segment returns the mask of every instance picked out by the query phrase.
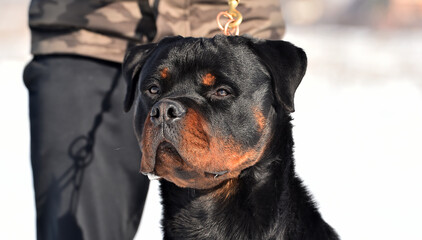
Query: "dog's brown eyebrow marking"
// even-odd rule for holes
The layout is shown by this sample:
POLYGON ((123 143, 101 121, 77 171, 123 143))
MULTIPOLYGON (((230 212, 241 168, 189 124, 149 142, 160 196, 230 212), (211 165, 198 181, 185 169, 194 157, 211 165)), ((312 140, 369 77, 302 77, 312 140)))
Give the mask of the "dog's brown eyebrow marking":
POLYGON ((169 69, 166 67, 164 67, 164 68, 160 70, 160 75, 162 79, 168 79, 170 75, 169 73, 169 69))
POLYGON ((208 73, 202 77, 202 83, 207 86, 211 86, 214 85, 216 78, 213 74, 209 73, 208 73))

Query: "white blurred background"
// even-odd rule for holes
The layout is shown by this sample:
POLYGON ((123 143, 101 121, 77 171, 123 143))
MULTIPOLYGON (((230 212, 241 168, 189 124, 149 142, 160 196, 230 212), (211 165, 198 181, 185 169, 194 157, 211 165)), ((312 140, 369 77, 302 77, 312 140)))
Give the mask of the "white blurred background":
MULTIPOLYGON (((410 240, 421 240, 422 235, 420 230, 422 215, 422 21, 422 0, 281 0, 287 23, 286 39, 305 49, 310 60, 308 71, 296 94, 296 111, 294 115, 297 171, 317 201, 323 216, 338 232, 343 240, 405 239, 410 240)), ((0 107, 1 111, 0 132, 0 239, 35 239, 35 214, 29 153, 28 97, 22 81, 22 70, 31 57, 29 53, 30 38, 27 26, 27 14, 28 0, 0 0, 0 107)), ((153 182, 151 187, 137 239, 161 239, 159 223, 161 209, 157 189, 157 182, 153 182)))

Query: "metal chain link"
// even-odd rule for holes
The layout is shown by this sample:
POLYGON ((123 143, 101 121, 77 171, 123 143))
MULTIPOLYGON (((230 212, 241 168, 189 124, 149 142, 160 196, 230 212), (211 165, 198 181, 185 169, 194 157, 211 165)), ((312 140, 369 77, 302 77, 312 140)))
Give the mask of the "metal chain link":
POLYGON ((239 26, 241 23, 243 19, 243 18, 242 14, 235 8, 239 5, 240 0, 228 0, 229 10, 230 11, 226 11, 220 12, 217 16, 217 21, 218 27, 222 30, 225 35, 239 35, 239 26), (225 26, 222 25, 220 20, 223 15, 225 17, 229 20, 223 25, 225 26))

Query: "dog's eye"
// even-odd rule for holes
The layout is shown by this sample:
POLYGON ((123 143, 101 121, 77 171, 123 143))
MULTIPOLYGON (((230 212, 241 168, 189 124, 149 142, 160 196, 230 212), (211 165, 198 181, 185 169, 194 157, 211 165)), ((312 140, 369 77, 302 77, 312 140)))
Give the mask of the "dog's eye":
POLYGON ((159 87, 154 85, 155 86, 151 86, 148 91, 150 92, 148 93, 155 94, 159 94, 160 90, 160 88, 159 87))
POLYGON ((221 97, 225 97, 231 94, 230 93, 228 90, 221 88, 219 89, 215 92, 215 94, 216 96, 221 97))

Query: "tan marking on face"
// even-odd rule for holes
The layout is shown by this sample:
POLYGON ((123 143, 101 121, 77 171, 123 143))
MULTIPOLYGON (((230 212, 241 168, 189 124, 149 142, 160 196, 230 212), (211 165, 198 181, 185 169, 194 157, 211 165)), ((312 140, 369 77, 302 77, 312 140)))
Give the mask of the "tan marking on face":
POLYGON ((266 124, 266 120, 260 109, 256 107, 256 108, 253 109, 254 115, 254 117, 257 123, 258 127, 258 131, 261 132, 264 128, 266 124))
POLYGON ((258 161, 262 151, 256 146, 254 146, 250 149, 245 149, 230 136, 224 136, 218 133, 213 133, 209 130, 206 122, 199 114, 192 110, 188 110, 183 129, 182 127, 181 136, 182 138, 178 148, 179 153, 184 157, 185 161, 195 169, 205 172, 216 172, 229 170, 229 173, 218 177, 215 182, 221 182, 226 179, 237 177, 241 170, 256 163, 258 161))
POLYGON ((160 75, 162 79, 168 79, 170 75, 169 73, 169 69, 166 67, 160 70, 160 75))
POLYGON ((155 168, 155 174, 159 176, 163 176, 167 180, 172 182, 179 186, 192 186, 195 182, 195 178, 199 175, 179 157, 181 156, 176 156, 171 153, 161 149, 157 150, 157 160, 155 168), (180 174, 184 174, 189 173, 193 177, 186 179, 180 177, 180 174), (181 170, 179 169, 183 169, 183 172, 177 172, 181 170))
POLYGON ((142 135, 141 148, 143 156, 142 155, 141 168, 141 172, 146 173, 152 172, 154 169, 154 161, 151 161, 154 155, 153 151, 155 151, 153 146, 152 145, 152 141, 156 133, 155 132, 153 126, 153 124, 150 119, 149 113, 144 124, 144 126, 142 135))
MULTIPOLYGON (((169 144, 173 145, 177 153, 169 149, 157 147, 154 138, 159 135, 159 130, 154 127, 148 116, 145 124, 141 143, 142 147, 143 157, 141 165, 141 171, 145 173, 155 171, 156 175, 174 183, 180 187, 186 187, 200 189, 209 189, 217 186, 225 181, 237 178, 242 170, 253 165, 260 160, 268 142, 268 137, 264 137, 254 146, 245 147, 236 141, 232 136, 228 136, 217 131, 210 130, 210 126, 203 116, 194 110, 188 109, 185 116, 180 124, 180 137, 169 144), (228 173, 215 177, 213 173, 223 171, 228 171, 228 173)), ((222 190, 218 191, 215 196, 220 196, 226 199, 233 194, 236 188, 235 183, 230 181, 221 186, 222 190)), ((268 136, 268 131, 264 131, 263 136, 268 136)))
POLYGON ((204 77, 203 75, 202 81, 203 79, 202 83, 207 86, 211 86, 214 85, 216 78, 215 76, 210 73, 207 73, 204 77))

